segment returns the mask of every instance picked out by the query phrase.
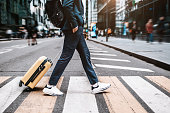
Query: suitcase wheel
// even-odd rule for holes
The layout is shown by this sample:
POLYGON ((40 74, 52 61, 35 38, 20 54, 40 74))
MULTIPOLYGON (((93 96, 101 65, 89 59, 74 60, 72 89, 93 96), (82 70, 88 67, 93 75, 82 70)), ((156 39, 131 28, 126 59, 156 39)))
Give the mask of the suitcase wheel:
POLYGON ((20 80, 19 85, 19 87, 22 87, 23 82, 20 80))
POLYGON ((33 89, 29 87, 28 87, 23 91, 27 92, 31 92, 33 89))

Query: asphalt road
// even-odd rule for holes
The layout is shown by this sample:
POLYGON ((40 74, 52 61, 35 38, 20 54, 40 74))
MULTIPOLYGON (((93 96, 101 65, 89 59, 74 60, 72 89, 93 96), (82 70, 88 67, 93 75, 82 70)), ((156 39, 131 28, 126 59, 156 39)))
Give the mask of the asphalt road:
POLYGON ((64 38, 47 38, 45 39, 38 39, 38 45, 32 46, 27 46, 27 40, 5 41, 0 41, 0 112, 14 112, 19 113, 26 112, 24 113, 30 112, 34 113, 36 112, 71 113, 117 113, 128 112, 126 113, 135 112, 142 112, 140 113, 149 112, 149 113, 156 112, 160 113, 162 112, 166 113, 170 112, 169 106, 170 104, 170 84, 169 80, 170 76, 170 72, 138 59, 115 50, 93 42, 87 41, 88 46, 91 54, 91 60, 94 68, 101 82, 107 82, 112 84, 111 88, 107 92, 103 94, 99 94, 95 95, 91 94, 90 85, 87 78, 82 65, 77 50, 72 59, 68 65, 65 70, 58 86, 65 94, 63 97, 56 97, 44 96, 42 92, 43 87, 45 86, 60 55, 62 51, 63 41, 64 38), (32 65, 40 56, 46 56, 52 60, 54 64, 49 70, 44 77, 33 91, 29 92, 24 91, 23 92, 24 88, 18 88, 18 82, 21 78, 27 71, 32 65))
MULTIPOLYGON (((51 59, 52 59, 54 64, 47 74, 47 75, 51 75, 50 74, 61 53, 63 44, 63 38, 49 38, 47 39, 39 39, 38 41, 38 45, 34 46, 27 46, 27 41, 25 40, 9 41, 4 41, 0 42, 0 75, 9 76, 14 76, 12 75, 19 76, 23 76, 24 74, 37 59, 41 56, 46 56, 51 59)), ((115 50, 93 42, 87 41, 87 43, 91 53, 91 60, 95 67, 96 73, 100 76, 145 76, 149 75, 160 76, 158 75, 165 76, 170 76, 170 72, 163 69, 157 67, 153 65, 140 60, 125 54, 119 52, 115 50), (117 66, 121 66, 116 68, 112 68, 106 67, 107 68, 102 67, 102 65, 117 66), (147 69, 151 71, 140 71, 140 69, 133 70, 133 68, 136 68, 147 69), (124 69, 124 67, 131 67, 131 69, 124 69), (97 64, 102 64, 98 68, 97 64), (108 55, 103 55, 101 54, 110 54, 108 55)), ((67 67, 63 75, 70 76, 83 75, 85 74, 78 54, 76 50, 75 53, 71 61, 67 67)))

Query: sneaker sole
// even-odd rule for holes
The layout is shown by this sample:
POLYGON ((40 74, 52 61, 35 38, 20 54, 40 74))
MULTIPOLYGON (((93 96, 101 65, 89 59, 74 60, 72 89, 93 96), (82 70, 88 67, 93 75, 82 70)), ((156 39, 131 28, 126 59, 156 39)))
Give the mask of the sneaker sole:
POLYGON ((44 89, 43 92, 45 94, 52 96, 63 96, 65 94, 58 94, 50 93, 44 89))
POLYGON ((108 89, 111 85, 110 85, 106 87, 101 89, 101 90, 96 91, 92 91, 92 94, 102 93, 104 91, 108 89))

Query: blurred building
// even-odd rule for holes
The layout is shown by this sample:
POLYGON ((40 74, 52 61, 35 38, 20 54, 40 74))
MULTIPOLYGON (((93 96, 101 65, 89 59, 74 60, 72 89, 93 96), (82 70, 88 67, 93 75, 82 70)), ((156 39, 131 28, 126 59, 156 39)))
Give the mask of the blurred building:
POLYGON ((145 24, 147 23, 148 19, 153 19, 153 24, 156 24, 158 21, 160 16, 164 16, 165 18, 165 23, 170 24, 170 1, 168 0, 98 0, 97 3, 97 26, 98 28, 103 30, 107 28, 111 28, 113 32, 114 31, 117 31, 121 33, 122 33, 122 31, 124 23, 126 23, 130 26, 127 27, 130 27, 132 22, 135 21, 137 21, 137 27, 138 31, 145 32, 145 24))
POLYGON ((97 15, 98 17, 97 10, 97 1, 99 0, 88 0, 88 16, 87 14, 88 22, 88 28, 91 29, 91 24, 93 23, 97 23, 97 18, 98 20, 97 15))
POLYGON ((24 26, 28 26, 30 23, 32 26, 36 25, 41 26, 38 28, 43 29, 51 28, 53 29, 54 27, 48 19, 47 14, 45 14, 45 4, 47 0, 0 0, 0 36, 4 35, 5 31, 9 28, 13 30, 15 33, 15 31, 17 32, 19 28, 19 27, 24 26))
POLYGON ((87 29, 88 29, 88 0, 86 0, 84 4, 84 8, 85 10, 84 13, 85 11, 85 15, 84 28, 87 29))
POLYGON ((18 26, 26 25, 31 18, 30 7, 30 1, 28 0, 0 0, 0 28, 1 32, 6 29, 10 27, 13 31, 17 30, 18 26))
POLYGON ((163 16, 165 17, 165 21, 170 21, 170 1, 168 0, 125 0, 125 11, 122 10, 122 12, 125 12, 125 19, 121 21, 132 23, 132 21, 137 21, 138 30, 144 32, 145 30, 145 25, 149 19, 151 19, 153 20, 153 24, 156 24, 158 22, 159 18, 159 17, 163 16))
POLYGON ((115 17, 116 11, 115 13, 116 9, 116 0, 98 0, 98 7, 97 12, 98 16, 97 23, 97 27, 101 30, 105 30, 107 28, 111 28, 113 32, 115 29, 115 17))
POLYGON ((119 33, 123 32, 122 31, 123 26, 122 26, 125 19, 125 10, 126 12, 125 7, 126 9, 125 1, 127 0, 116 0, 116 8, 115 13, 116 11, 115 24, 116 24, 115 29, 116 27, 115 32, 119 33))
POLYGON ((53 28, 54 27, 47 18, 48 18, 46 13, 45 12, 45 4, 47 0, 32 0, 30 4, 30 8, 32 17, 33 17, 33 21, 32 24, 36 24, 41 27, 38 28, 44 29, 45 27, 45 29, 49 28, 53 28))

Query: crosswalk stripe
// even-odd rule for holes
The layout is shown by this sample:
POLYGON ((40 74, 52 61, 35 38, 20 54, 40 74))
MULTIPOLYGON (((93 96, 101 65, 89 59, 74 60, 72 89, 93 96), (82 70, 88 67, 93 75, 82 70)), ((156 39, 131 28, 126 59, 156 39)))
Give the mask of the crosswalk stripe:
POLYGON ((21 45, 14 45, 10 47, 15 48, 21 49, 22 48, 29 47, 27 45, 23 44, 21 45))
POLYGON ((138 113, 147 113, 146 111, 141 105, 133 96, 124 86, 117 78, 118 77, 99 77, 99 80, 102 82, 111 83, 111 89, 110 87, 107 91, 107 93, 103 93, 104 97, 109 109, 110 113, 135 113, 133 112, 138 113))
POLYGON ((12 40, 10 41, 0 41, 0 43, 7 43, 12 42, 12 40))
POLYGON ((102 51, 94 50, 90 50, 90 52, 99 53, 107 53, 109 51, 102 51))
POLYGON ((0 76, 0 84, 10 78, 9 76, 0 76))
POLYGON ((91 50, 101 50, 103 49, 97 48, 88 48, 91 50))
MULTIPOLYGON (((49 77, 43 77, 43 79, 37 84, 36 88, 37 90, 31 92, 28 96, 22 103, 16 111, 15 113, 52 113, 55 103, 57 97, 55 96, 45 96, 42 91, 45 85, 48 83, 49 77)), ((62 77, 59 82, 57 87, 60 87, 63 79, 63 77, 62 77)))
POLYGON ((14 76, 8 78, 7 76, 8 79, 6 79, 1 83, 0 84, 0 88, 1 88, 11 81, 16 77, 14 76))
POLYGON ((128 60, 120 59, 116 59, 104 58, 91 57, 92 60, 100 60, 111 61, 124 62, 131 62, 128 60))
MULTIPOLYGON (((42 113, 59 112, 58 109, 54 108, 57 101, 59 97, 55 97, 43 95, 42 89, 48 81, 49 77, 45 77, 39 82, 34 91, 28 94, 22 101, 18 97, 22 93, 25 87, 18 87, 18 84, 21 77, 17 77, 5 85, 0 89, 0 113, 5 111, 10 111, 11 103, 16 106, 17 101, 21 101, 20 104, 14 109, 15 113, 32 113, 37 112, 42 113)), ((62 99, 64 105, 56 104, 59 105, 64 109, 62 109, 63 113, 99 113, 99 106, 96 101, 96 99, 101 99, 94 96, 96 95, 91 94, 91 90, 89 82, 87 78, 79 76, 78 77, 72 76, 70 77, 69 86, 67 92, 66 98, 62 99)), ((131 93, 126 89, 125 84, 123 85, 117 77, 111 76, 99 76, 99 81, 107 83, 111 83, 112 86, 103 94, 105 103, 109 109, 110 113, 124 113, 122 112, 133 113, 135 112, 140 113, 146 113, 147 108, 138 102, 141 101, 136 98, 132 92, 131 93)), ((170 108, 169 110, 170 102, 170 98, 162 92, 159 88, 155 87, 144 79, 138 76, 122 76, 120 77, 134 92, 136 96, 137 94, 139 99, 140 97, 142 102, 150 107, 147 107, 157 113, 170 113, 170 108)), ((149 79, 163 88, 169 92, 170 80, 163 76, 144 76, 149 79)), ((11 78, 8 76, 0 76, 0 84, 11 78)), ((60 87, 64 77, 61 77, 59 82, 58 87, 60 87)), ((65 85, 67 84, 63 84, 63 86, 65 85)), ((61 100, 57 102, 61 102, 61 100)), ((100 102, 102 101, 97 101, 100 102)))
POLYGON ((54 106, 54 108, 52 112, 53 113, 62 113, 63 111, 65 100, 67 94, 69 82, 70 80, 70 76, 64 76, 63 82, 62 83, 60 89, 64 94, 63 96, 58 96, 54 106))
POLYGON ((20 95, 25 88, 26 87, 19 87, 19 85, 18 85, 21 78, 22 77, 17 77, 10 82, 1 88, 0 89, 0 106, 1 110, 0 108, 0 113, 4 111, 16 98, 20 95))
POLYGON ((96 102, 95 95, 90 93, 91 92, 90 87, 89 81, 88 81, 86 77, 70 77, 70 83, 69 81, 68 91, 66 97, 65 103, 64 106, 63 113, 99 113, 98 110, 96 102))
POLYGON ((148 106, 156 113, 170 113, 170 108, 169 110, 170 102, 170 98, 166 95, 153 86, 149 83, 140 77, 138 76, 122 76, 121 78, 131 87, 148 106))
POLYGON ((114 54, 106 54, 94 53, 90 53, 91 55, 102 56, 118 56, 114 54))
POLYGON ((146 76, 146 77, 161 87, 170 93, 170 79, 167 78, 163 76, 146 76))
POLYGON ((140 68, 130 67, 119 66, 109 65, 97 64, 93 64, 97 67, 106 68, 119 69, 125 70, 138 71, 151 72, 155 72, 149 69, 140 68))

